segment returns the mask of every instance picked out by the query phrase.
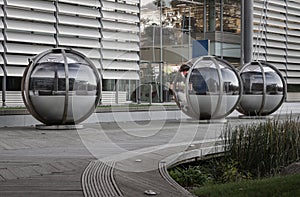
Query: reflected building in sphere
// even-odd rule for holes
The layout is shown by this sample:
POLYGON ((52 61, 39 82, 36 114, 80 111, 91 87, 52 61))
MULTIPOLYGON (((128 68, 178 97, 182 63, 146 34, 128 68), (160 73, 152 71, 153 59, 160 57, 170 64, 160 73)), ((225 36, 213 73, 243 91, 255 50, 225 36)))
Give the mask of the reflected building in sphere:
POLYGON ((223 60, 210 56, 206 56, 192 60, 182 65, 174 82, 173 90, 175 94, 175 100, 180 109, 187 115, 194 119, 202 120, 219 119, 223 118, 230 114, 235 108, 239 102, 242 90, 241 80, 236 70, 230 64, 223 60))
POLYGON ((286 96, 286 86, 285 81, 283 77, 279 71, 275 67, 270 64, 263 62, 252 62, 247 64, 240 70, 240 74, 243 84, 243 92, 241 100, 237 108, 238 111, 245 115, 255 116, 259 116, 268 115, 276 111, 282 104, 286 96))
POLYGON ((31 114, 38 120, 47 125, 70 125, 79 123, 91 115, 99 102, 101 93, 101 81, 97 70, 93 63, 82 54, 76 51, 69 49, 51 49, 40 54, 33 58, 30 62, 24 73, 22 84, 22 94, 25 105, 31 114))

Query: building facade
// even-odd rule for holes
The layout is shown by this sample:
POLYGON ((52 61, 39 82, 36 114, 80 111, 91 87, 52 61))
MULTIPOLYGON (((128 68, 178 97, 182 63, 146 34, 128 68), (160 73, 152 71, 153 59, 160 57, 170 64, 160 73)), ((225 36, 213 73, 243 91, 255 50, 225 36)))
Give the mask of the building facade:
POLYGON ((266 61, 272 64, 278 68, 286 79, 288 90, 287 100, 298 101, 300 100, 300 47, 299 48, 300 40, 300 1, 296 0, 254 0, 253 7, 253 60, 259 60, 266 61))
MULTIPOLYGON (((202 40, 208 40, 210 44, 209 49, 209 54, 223 58, 230 62, 237 67, 242 65, 246 62, 259 60, 266 61, 279 69, 286 80, 288 89, 287 101, 300 101, 300 12, 300 0, 196 0, 192 1, 188 0, 173 0, 162 9, 162 22, 163 32, 173 32, 172 34, 174 38, 172 41, 165 39, 165 33, 163 35, 162 43, 160 43, 159 34, 157 30, 149 30, 145 34, 149 41, 142 43, 141 52, 141 56, 143 60, 153 61, 153 57, 155 57, 154 61, 160 61, 159 56, 160 46, 162 46, 162 59, 166 65, 180 65, 182 62, 192 58, 193 50, 193 41, 202 40)), ((160 27, 155 26, 151 28, 156 29, 160 27)), ((142 41, 147 40, 142 38, 142 41)))
MULTIPOLYGON (((140 4, 139 0, 129 0, 125 1, 117 0, 9 0, 0 0, 0 30, 0 64, 7 71, 6 92, 6 102, 8 106, 22 105, 21 92, 20 93, 21 81, 25 68, 28 64, 28 58, 48 49, 56 47, 72 48, 86 55, 95 65, 101 72, 103 79, 103 104, 119 103, 126 102, 129 98, 128 92, 135 87, 139 78, 139 55, 140 51, 139 42, 140 4)), ((2 88, 3 70, 1 69, 0 87, 2 88)))

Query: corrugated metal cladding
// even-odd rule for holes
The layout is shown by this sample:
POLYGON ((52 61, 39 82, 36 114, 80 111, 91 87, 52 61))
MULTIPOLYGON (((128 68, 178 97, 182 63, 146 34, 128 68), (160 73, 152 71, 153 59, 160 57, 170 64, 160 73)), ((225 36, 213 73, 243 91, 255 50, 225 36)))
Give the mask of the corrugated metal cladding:
POLYGON ((137 72, 139 68, 138 64, 139 58, 139 0, 130 0, 126 1, 118 0, 58 0, 0 0, 1 9, 0 10, 0 26, 1 30, 0 35, 0 39, 1 43, 0 48, 0 64, 5 64, 9 67, 14 67, 14 73, 8 73, 12 76, 20 76, 23 72, 25 67, 28 63, 28 58, 50 48, 59 47, 65 47, 72 48, 81 52, 91 59, 99 70, 101 68, 106 72, 113 73, 127 77, 123 73, 127 71, 131 79, 137 80, 138 76, 137 72))
POLYGON ((300 0, 254 0, 254 42, 253 40, 254 59, 267 61, 275 66, 282 71, 282 73, 287 79, 287 84, 300 84, 300 12, 300 0))

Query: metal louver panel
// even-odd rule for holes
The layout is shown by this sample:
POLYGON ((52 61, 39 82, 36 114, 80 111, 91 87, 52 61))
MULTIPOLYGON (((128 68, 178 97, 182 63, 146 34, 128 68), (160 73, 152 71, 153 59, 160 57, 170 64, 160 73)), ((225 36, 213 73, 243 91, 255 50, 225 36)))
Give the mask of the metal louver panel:
POLYGON ((116 42, 102 41, 103 50, 104 49, 113 49, 117 50, 134 51, 139 51, 139 48, 138 43, 121 42, 116 42))
POLYGON ((28 10, 24 10, 8 8, 7 11, 7 17, 12 18, 20 19, 24 19, 36 21, 40 21, 45 22, 54 23, 56 22, 55 15, 54 17, 53 13, 37 12, 36 10, 35 12, 28 10))
POLYGON ((267 61, 272 62, 280 62, 285 63, 286 61, 286 60, 283 55, 279 56, 281 55, 276 55, 268 54, 267 59, 267 61))
POLYGON ((138 54, 133 52, 121 51, 107 50, 103 49, 102 51, 103 59, 109 59, 113 60, 117 59, 121 60, 138 61, 139 59, 139 58, 138 54))
POLYGON ((273 40, 281 42, 285 42, 285 36, 284 35, 276 34, 267 34, 266 36, 268 40, 273 40))
POLYGON ((102 11, 103 19, 110 19, 122 21, 127 21, 132 23, 136 23, 139 22, 139 19, 137 15, 133 15, 124 13, 112 12, 106 11, 102 11))
POLYGON ((32 57, 34 56, 26 55, 6 55, 7 61, 8 64, 10 65, 14 65, 27 66, 28 64, 28 60, 31 56, 32 57))
POLYGON ((99 49, 92 49, 80 48, 76 48, 76 50, 82 53, 88 57, 89 58, 97 59, 101 59, 101 54, 99 49))
POLYGON ((269 0, 268 3, 275 4, 276 5, 285 6, 285 2, 284 2, 281 0, 269 0))
MULTIPOLYGON (((289 36, 296 36, 300 35, 300 30, 296 31, 298 30, 287 30, 288 37, 289 36)), ((300 20, 299 19, 299 21, 300 21, 300 20)))
POLYGON ((10 6, 19 7, 24 8, 37 9, 43 10, 50 11, 54 12, 56 9, 53 2, 52 1, 42 0, 7 0, 7 5, 10 6))
POLYGON ((288 35, 287 40, 288 42, 295 43, 300 43, 300 38, 299 37, 289 36, 288 35))
POLYGON ((102 1, 104 11, 106 7, 110 9, 124 11, 130 13, 139 13, 139 8, 135 5, 130 5, 122 3, 118 3, 106 1, 102 1))
MULTIPOLYGON (((292 8, 294 7, 289 7, 289 14, 298 16, 299 14, 299 10, 295 9, 292 8)), ((299 6, 299 5, 298 4, 298 6, 299 6)))
MULTIPOLYGON (((8 66, 10 67, 6 67, 7 75, 8 76, 22 77, 25 70, 25 67, 20 67, 12 66, 8 66)), ((0 71, 0 76, 3 76, 3 72, 1 68, 0 71)), ((0 58, 0 63, 1 61, 1 56, 0 58)))
POLYGON ((286 11, 284 7, 285 6, 281 6, 269 4, 268 6, 268 10, 273 11, 280 13, 280 12, 285 13, 286 11))
POLYGON ((37 32, 46 33, 55 34, 56 32, 54 25, 52 24, 39 23, 35 22, 24 21, 10 20, 11 19, 7 20, 7 26, 8 30, 16 30, 20 31, 20 30, 24 31, 37 32))
POLYGON ((293 63, 300 64, 300 58, 298 57, 287 57, 287 62, 289 63, 293 63))
POLYGON ((59 4, 58 7, 60 13, 64 13, 69 14, 78 15, 92 17, 100 17, 100 13, 98 9, 92 9, 88 7, 72 5, 68 4, 59 4))
POLYGON ((295 57, 300 57, 300 50, 288 50, 287 53, 288 56, 295 57))
POLYGON ((287 67, 289 70, 299 70, 299 64, 289 64, 288 62, 287 67))
POLYGON ((6 46, 7 48, 7 52, 10 53, 28 54, 37 54, 42 52, 48 49, 50 48, 48 46, 38 45, 33 45, 27 44, 29 45, 23 44, 9 43, 8 42, 6 46))
POLYGON ((126 72, 122 71, 124 72, 118 71, 103 71, 102 75, 103 77, 103 79, 111 79, 128 80, 139 80, 139 76, 137 72, 131 71, 133 72, 129 71, 126 72))
POLYGON ((282 28, 278 28, 267 26, 266 28, 267 32, 280 34, 284 34, 285 36, 286 33, 284 29, 282 28))
POLYGON ((101 36, 99 29, 85 28, 70 26, 66 26, 60 25, 58 28, 58 30, 59 34, 64 35, 80 36, 83 37, 98 38, 102 37, 101 36))
POLYGON ((82 47, 91 48, 99 48, 101 47, 99 41, 97 40, 88 39, 84 39, 73 37, 58 37, 58 41, 59 45, 64 46, 82 47))
POLYGON ((267 48, 266 50, 267 54, 277 55, 281 56, 285 55, 285 49, 281 49, 267 48))
POLYGON ((90 27, 99 28, 101 27, 101 25, 99 21, 94 19, 84 18, 75 17, 64 15, 59 15, 58 18, 59 24, 73 25, 76 26, 90 27))
POLYGON ((104 29, 114 30, 118 30, 122 29, 120 30, 125 31, 138 32, 139 30, 139 29, 136 25, 130 24, 114 22, 104 21, 102 23, 104 29))
POLYGON ((287 43, 287 45, 288 49, 295 50, 299 50, 299 45, 297 44, 287 43))
POLYGON ((44 35, 40 35, 29 33, 11 32, 7 32, 7 39, 8 41, 19 42, 31 43, 42 44, 46 44, 55 45, 56 42, 54 36, 44 35))
POLYGON ((124 32, 109 32, 104 30, 102 31, 103 39, 112 40, 130 41, 139 42, 139 35, 138 37, 137 33, 124 32))
POLYGON ((102 63, 102 65, 104 69, 123 70, 134 70, 138 71, 139 69, 139 65, 135 62, 119 61, 115 61, 103 60, 102 63))
POLYGON ((57 0, 60 2, 74 4, 82 5, 86 6, 90 6, 94 7, 92 6, 100 7, 100 3, 99 0, 57 0))

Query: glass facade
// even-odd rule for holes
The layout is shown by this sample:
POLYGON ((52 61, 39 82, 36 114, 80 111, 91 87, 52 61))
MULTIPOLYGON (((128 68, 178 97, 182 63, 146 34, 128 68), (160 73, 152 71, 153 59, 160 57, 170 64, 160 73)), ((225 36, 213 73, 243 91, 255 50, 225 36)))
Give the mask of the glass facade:
MULTIPOLYGON (((152 9, 151 16, 143 14, 143 8, 141 17, 143 21, 141 35, 141 60, 149 62, 152 66, 158 62, 164 62, 163 67, 167 67, 167 69, 161 69, 161 73, 163 77, 162 81, 157 77, 152 79, 157 83, 162 83, 166 86, 172 87, 174 78, 179 67, 183 63, 193 58, 197 57, 195 52, 200 50, 206 52, 206 55, 211 55, 219 57, 228 61, 235 66, 240 66, 241 42, 241 4, 239 0, 200 0, 192 2, 174 1, 162 8, 161 16, 159 7, 155 7, 158 21, 150 21, 154 17, 152 9), (208 40, 208 46, 203 46, 197 41, 204 41, 208 40)), ((143 73, 143 67, 141 64, 141 69, 143 73)))

